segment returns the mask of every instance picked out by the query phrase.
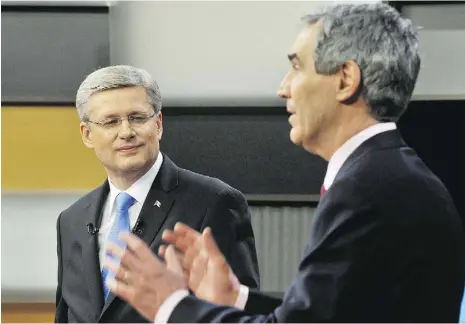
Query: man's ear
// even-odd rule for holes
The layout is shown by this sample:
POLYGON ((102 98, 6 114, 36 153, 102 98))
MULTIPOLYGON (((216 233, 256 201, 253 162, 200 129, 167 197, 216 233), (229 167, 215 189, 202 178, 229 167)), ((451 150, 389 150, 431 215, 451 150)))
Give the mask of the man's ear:
POLYGON ((163 113, 159 112, 156 118, 157 130, 157 134, 158 140, 161 140, 163 132, 163 119, 162 114, 163 113))
POLYGON ((94 147, 92 141, 92 134, 87 123, 83 122, 81 122, 80 125, 80 131, 82 140, 86 147, 93 149, 94 147))
POLYGON ((338 101, 343 103, 347 105, 353 104, 359 98, 363 85, 363 81, 360 69, 358 65, 353 60, 349 60, 343 64, 339 73, 340 78, 339 81, 339 87, 337 91, 336 98, 338 101))

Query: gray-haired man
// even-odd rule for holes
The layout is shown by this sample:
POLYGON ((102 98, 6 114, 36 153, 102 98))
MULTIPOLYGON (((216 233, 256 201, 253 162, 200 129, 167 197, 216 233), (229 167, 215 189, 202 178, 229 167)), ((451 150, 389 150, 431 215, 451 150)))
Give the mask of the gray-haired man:
POLYGON ((134 309, 112 293, 104 283, 115 275, 102 266, 108 257, 104 251, 108 243, 122 244, 118 234, 133 231, 154 251, 160 247, 162 230, 172 228, 176 222, 182 221, 199 230, 208 226, 212 228, 224 252, 243 283, 258 287, 259 283, 258 267, 253 235, 247 203, 241 193, 221 181, 179 168, 165 155, 160 152, 159 142, 163 133, 160 92, 157 84, 146 71, 129 66, 111 66, 93 72, 82 83, 77 93, 76 104, 81 121, 80 128, 83 142, 89 148, 93 149, 106 171, 108 176, 103 185, 88 194, 60 214, 57 223, 58 286, 56 296, 56 322, 146 322, 134 309))

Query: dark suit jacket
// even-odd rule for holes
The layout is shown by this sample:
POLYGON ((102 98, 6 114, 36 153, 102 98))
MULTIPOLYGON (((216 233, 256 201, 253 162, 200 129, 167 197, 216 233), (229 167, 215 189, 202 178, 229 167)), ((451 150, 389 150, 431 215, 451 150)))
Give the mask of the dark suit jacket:
MULTIPOLYGON (((243 284, 259 287, 259 273, 253 233, 247 203, 241 193, 217 179, 197 174, 177 167, 165 154, 163 163, 146 199, 139 216, 142 233, 138 233, 156 253, 162 241, 161 236, 164 229, 172 229, 176 222, 180 221, 200 231, 210 225, 220 248, 243 284), (161 201, 161 208, 154 205, 156 200, 161 201)), ((109 185, 106 181, 102 186, 89 193, 66 210, 62 212, 57 221, 58 286, 56 296, 56 313, 55 322, 146 322, 132 307, 111 293, 104 303, 102 284, 98 254, 98 235, 89 235, 86 224, 92 223, 99 227, 101 219, 102 207, 109 192, 109 185)))
POLYGON ((218 307, 189 296, 176 307, 169 321, 176 322, 363 322, 457 322, 465 277, 465 261, 464 236, 461 222, 450 196, 442 183, 425 165, 411 148, 407 147, 397 131, 389 131, 372 137, 355 150, 343 165, 332 185, 322 198, 317 208, 314 221, 296 277, 281 301, 266 297, 256 292, 251 293, 244 311, 223 307, 218 307))

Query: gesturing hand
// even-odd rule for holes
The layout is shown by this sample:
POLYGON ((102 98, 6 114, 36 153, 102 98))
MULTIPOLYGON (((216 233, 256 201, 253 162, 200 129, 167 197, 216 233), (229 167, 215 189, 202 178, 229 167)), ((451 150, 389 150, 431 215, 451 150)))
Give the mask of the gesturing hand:
MULTIPOLYGON (((163 234, 163 240, 177 248, 180 252, 178 257, 182 265, 183 270, 188 274, 188 284, 189 288, 197 297, 214 303, 232 306, 234 306, 239 293, 240 283, 227 262, 224 256, 218 248, 212 235, 211 228, 206 228, 202 234, 183 224, 177 223, 173 231, 166 230, 163 234)), ((159 250, 161 256, 167 257, 167 249, 164 247, 159 250)))

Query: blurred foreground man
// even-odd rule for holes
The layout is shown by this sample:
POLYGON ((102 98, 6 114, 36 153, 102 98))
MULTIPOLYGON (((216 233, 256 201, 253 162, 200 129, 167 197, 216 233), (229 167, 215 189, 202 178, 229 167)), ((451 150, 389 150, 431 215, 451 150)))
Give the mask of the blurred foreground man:
MULTIPOLYGON (((211 226, 223 252, 242 283, 259 288, 258 265, 247 202, 241 193, 221 181, 179 168, 164 154, 160 152, 160 140, 163 133, 160 92, 157 84, 146 71, 129 66, 112 66, 95 71, 84 80, 77 93, 76 104, 81 121, 80 128, 83 142, 89 148, 93 149, 109 176, 102 185, 79 200, 60 215, 57 222, 58 285, 56 295, 56 322, 146 322, 145 318, 140 316, 131 306, 113 294, 104 282, 115 275, 102 266, 107 257, 105 250, 108 243, 122 243, 119 239, 120 233, 134 232, 155 252, 160 247, 163 230, 172 228, 176 222, 181 221, 198 230, 211 226)), ((142 266, 148 268, 149 263, 142 266)))
POLYGON ((184 253, 180 264, 171 245, 163 253, 167 264, 159 261, 140 240, 132 236, 125 236, 128 246, 126 250, 113 246, 109 247, 110 253, 123 258, 120 266, 109 261, 105 266, 117 272, 116 280, 109 282, 112 290, 126 300, 149 320, 181 322, 457 322, 465 278, 465 260, 464 237, 461 221, 446 188, 401 138, 395 123, 406 109, 413 92, 420 66, 417 36, 409 20, 401 18, 396 10, 382 3, 367 4, 341 4, 304 18, 305 24, 297 37, 289 54, 291 69, 281 84, 279 95, 287 100, 292 142, 329 161, 314 222, 295 278, 282 300, 271 298, 237 283, 234 271, 215 244, 211 234, 207 229, 202 236, 185 225, 164 233, 164 239, 184 253), (185 281, 180 274, 185 267, 190 271, 189 282, 185 281), (143 270, 141 265, 148 262, 154 265, 143 270))

